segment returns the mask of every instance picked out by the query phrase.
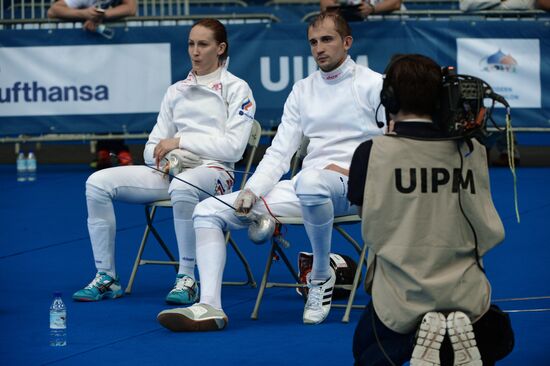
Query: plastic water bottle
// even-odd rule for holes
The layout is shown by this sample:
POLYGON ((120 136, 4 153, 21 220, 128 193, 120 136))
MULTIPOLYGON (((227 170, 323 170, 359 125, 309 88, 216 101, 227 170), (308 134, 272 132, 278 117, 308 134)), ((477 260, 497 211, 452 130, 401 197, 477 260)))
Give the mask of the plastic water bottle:
POLYGON ((34 181, 36 180, 37 162, 35 154, 31 151, 28 154, 26 163, 27 171, 27 177, 29 181, 34 181))
POLYGON ((23 152, 19 152, 19 153, 16 160, 17 178, 18 183, 19 182, 23 182, 27 180, 27 170, 28 172, 27 165, 27 160, 26 160, 23 152))
POLYGON ((96 28, 96 32, 104 37, 108 39, 112 39, 114 37, 115 31, 110 27, 108 27, 103 24, 99 24, 96 28))
POLYGON ((50 346, 65 346, 67 342, 66 341, 66 326, 67 314, 65 305, 61 297, 61 293, 56 291, 53 295, 54 299, 50 307, 50 346))

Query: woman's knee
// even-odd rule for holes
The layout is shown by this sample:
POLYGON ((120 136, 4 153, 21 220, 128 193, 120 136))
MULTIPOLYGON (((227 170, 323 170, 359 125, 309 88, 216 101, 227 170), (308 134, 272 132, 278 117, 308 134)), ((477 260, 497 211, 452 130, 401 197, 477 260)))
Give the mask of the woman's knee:
POLYGON ((107 191, 108 174, 107 174, 105 169, 103 169, 95 172, 89 176, 86 182, 86 187, 92 186, 101 189, 105 191, 107 191))
POLYGON ((199 193, 197 189, 190 186, 186 187, 182 186, 173 187, 171 183, 170 187, 169 192, 171 199, 172 204, 174 205, 179 202, 183 202, 197 204, 199 203, 200 197, 199 193))
POLYGON ((111 194, 104 189, 103 185, 98 184, 93 180, 88 179, 86 183, 86 189, 85 193, 87 200, 90 200, 100 202, 106 202, 111 200, 112 198, 111 194))
POLYGON ((95 172, 89 176, 86 182, 86 197, 94 199, 104 200, 105 198, 112 199, 113 195, 112 189, 112 177, 110 169, 104 169, 95 172))

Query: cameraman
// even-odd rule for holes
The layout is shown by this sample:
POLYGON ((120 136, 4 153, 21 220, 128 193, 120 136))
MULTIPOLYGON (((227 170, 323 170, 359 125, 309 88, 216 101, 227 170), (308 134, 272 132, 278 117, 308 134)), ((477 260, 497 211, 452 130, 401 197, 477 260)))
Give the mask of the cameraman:
POLYGON ((504 239, 504 228, 491 200, 485 148, 476 140, 449 140, 433 123, 442 88, 442 70, 433 60, 421 55, 410 54, 394 57, 387 69, 381 94, 381 102, 391 118, 388 135, 375 137, 359 146, 354 155, 350 169, 348 197, 352 204, 361 206, 363 237, 369 247, 366 287, 372 299, 355 329, 353 349, 356 365, 400 365, 411 358, 411 365, 454 365, 480 365, 490 365, 510 352, 513 347, 513 335, 508 316, 490 304, 491 288, 482 266, 481 256, 504 239))

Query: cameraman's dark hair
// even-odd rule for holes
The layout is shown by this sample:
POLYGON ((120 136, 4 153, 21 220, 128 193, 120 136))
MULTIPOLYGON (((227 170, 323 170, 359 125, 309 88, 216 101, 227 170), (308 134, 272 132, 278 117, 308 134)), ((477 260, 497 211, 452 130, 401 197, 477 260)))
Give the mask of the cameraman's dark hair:
POLYGON ((442 78, 441 67, 432 59, 423 55, 417 54, 404 54, 402 55, 394 55, 385 73, 385 83, 392 87, 400 110, 405 113, 433 116, 439 104, 442 82, 442 78))
POLYGON ((224 53, 219 56, 219 61, 223 61, 227 59, 228 55, 229 45, 227 36, 227 32, 225 27, 219 20, 212 18, 205 18, 198 21, 191 27, 191 29, 199 25, 209 29, 213 32, 213 37, 218 44, 225 43, 226 47, 224 53))
POLYGON ((308 33, 310 28, 319 26, 324 20, 329 19, 333 21, 336 30, 343 40, 346 36, 352 36, 352 32, 350 27, 346 20, 341 16, 339 12, 329 11, 324 11, 319 14, 312 19, 309 24, 307 29, 308 33))

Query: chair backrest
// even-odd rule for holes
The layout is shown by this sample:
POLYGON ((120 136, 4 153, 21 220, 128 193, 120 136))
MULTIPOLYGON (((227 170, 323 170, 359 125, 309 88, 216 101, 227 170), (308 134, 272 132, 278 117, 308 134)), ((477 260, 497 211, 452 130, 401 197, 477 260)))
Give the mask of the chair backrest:
POLYGON ((293 177, 297 174, 301 167, 302 162, 305 157, 307 154, 307 148, 309 144, 309 138, 304 136, 302 139, 301 143, 293 158, 291 166, 291 177, 293 177))
POLYGON ((256 120, 254 120, 250 135, 248 142, 248 143, 251 147, 255 147, 259 146, 259 142, 261 137, 261 133, 262 131, 260 123, 256 120))
POLYGON ((243 189, 246 182, 250 174, 251 166, 255 156, 256 151, 260 141, 262 129, 260 124, 257 120, 253 120, 253 124, 251 130, 249 138, 248 143, 251 149, 250 150, 247 159, 246 157, 245 169, 243 174, 243 178, 239 189, 243 189))

